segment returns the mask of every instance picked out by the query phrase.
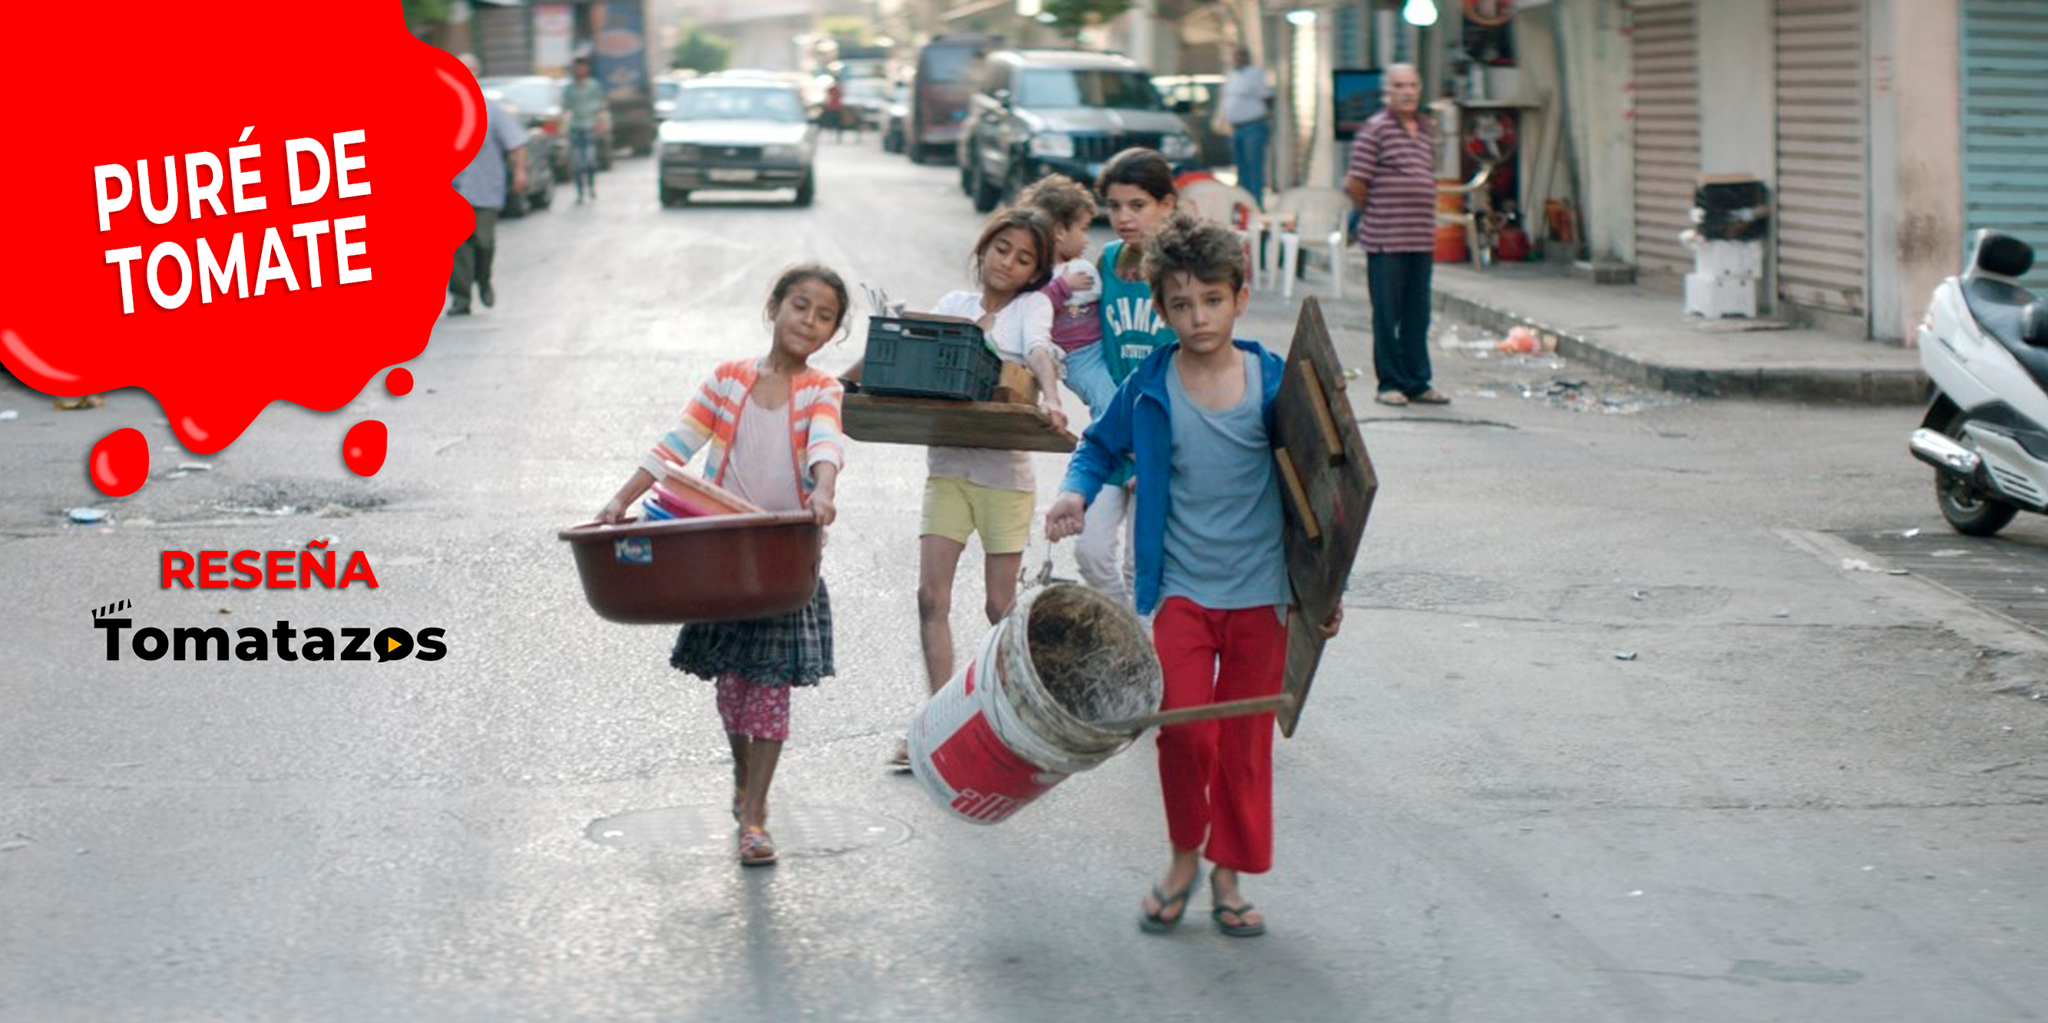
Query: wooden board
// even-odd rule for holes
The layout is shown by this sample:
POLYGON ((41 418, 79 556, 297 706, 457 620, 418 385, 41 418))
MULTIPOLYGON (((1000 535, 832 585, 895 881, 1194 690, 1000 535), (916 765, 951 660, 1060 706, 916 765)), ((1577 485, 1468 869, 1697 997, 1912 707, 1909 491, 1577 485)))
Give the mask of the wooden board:
POLYGON ((1294 705, 1278 714, 1283 735, 1292 736, 1318 664, 1323 644, 1318 627, 1337 610, 1357 554, 1377 487, 1377 479, 1345 389, 1346 381, 1316 299, 1304 300, 1275 407, 1275 455, 1287 463, 1281 470, 1286 521, 1284 544, 1288 572, 1299 611, 1291 617, 1284 692, 1294 697, 1294 705))
POLYGON ((1053 430, 1050 421, 1035 405, 931 399, 848 393, 844 397, 842 417, 846 435, 859 440, 880 443, 1071 453, 1076 448, 1077 438, 1064 430, 1053 430))

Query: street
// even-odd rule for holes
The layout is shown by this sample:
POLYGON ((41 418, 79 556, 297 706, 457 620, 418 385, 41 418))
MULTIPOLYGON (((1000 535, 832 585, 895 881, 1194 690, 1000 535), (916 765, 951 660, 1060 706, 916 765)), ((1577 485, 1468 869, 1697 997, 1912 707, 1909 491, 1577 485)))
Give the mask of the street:
MULTIPOLYGON (((1917 572, 1893 575, 1871 537, 1961 551, 1905 441, 1919 410, 1685 399, 1633 389, 1568 363, 1436 345, 1446 409, 1374 406, 1362 284, 1333 302, 1320 270, 1296 294, 1323 297, 1381 484, 1336 637, 1294 738, 1276 743, 1276 870, 1244 881, 1272 931, 1251 942, 1218 935, 1199 890, 1177 932, 1140 934, 1138 902, 1168 860, 1150 737, 992 828, 954 821, 884 761, 924 693, 914 598, 922 449, 852 443, 825 567, 837 613, 837 678, 798 694, 771 812, 781 863, 744 872, 734 861, 729 757, 708 686, 666 666, 672 629, 610 625, 588 610, 558 529, 590 519, 715 363, 767 350, 762 305, 781 266, 816 259, 915 308, 967 282, 966 256, 980 225, 952 168, 881 154, 872 136, 820 144, 816 206, 738 194, 659 209, 651 159, 622 159, 600 181, 601 198, 501 224, 496 308, 440 321, 402 399, 374 382, 342 412, 272 406, 243 440, 212 458, 177 450, 155 400, 133 389, 73 413, 7 379, 0 394, 0 564, 0 1020, 334 1019, 1174 1019, 1615 1021, 2041 1019, 2048 996, 2048 636, 1917 572), (137 625, 444 628, 445 660, 318 664, 109 660, 90 610, 125 598, 137 625), (160 551, 298 550, 327 537, 375 565, 376 589, 165 589, 160 551), (150 437, 154 478, 130 499, 102 498, 83 471, 92 440, 127 425, 150 437), (390 424, 390 459, 368 480, 342 466, 341 437, 367 417, 390 424), (103 526, 65 521, 82 504, 107 511, 103 526)), ((2048 521, 2024 516, 1992 543, 2020 580, 2048 581, 2048 521)), ((954 594, 954 635, 963 649, 983 635, 979 547, 970 547, 954 594)), ((1296 306, 1261 290, 1243 330, 1284 349, 1296 306)), ((863 318, 814 364, 836 372, 860 356, 863 318)), ((1035 455, 1041 515, 1065 462, 1035 455)), ((1053 574, 1076 577, 1069 543, 1053 551, 1053 574)), ((1025 555, 1028 581, 1047 558, 1039 535, 1025 555)))

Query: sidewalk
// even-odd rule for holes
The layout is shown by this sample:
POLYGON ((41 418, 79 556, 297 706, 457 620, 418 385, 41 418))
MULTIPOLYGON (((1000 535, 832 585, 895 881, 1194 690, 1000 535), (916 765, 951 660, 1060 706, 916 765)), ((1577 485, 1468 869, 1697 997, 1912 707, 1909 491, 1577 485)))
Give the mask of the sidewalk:
MULTIPOLYGON (((1557 268, 1534 264, 1498 266, 1477 272, 1465 264, 1437 264, 1433 271, 1434 308, 1439 315, 1501 332, 1519 324, 1558 336, 1558 353, 1629 381, 1689 395, 1870 404, 1917 404, 1925 399, 1926 380, 1914 350, 1815 329, 1767 327, 1771 321, 1707 320, 1684 315, 1681 297, 1636 286, 1597 285, 1563 276, 1557 268)), ((1362 261, 1356 256, 1347 268, 1347 295, 1364 291, 1362 261)))

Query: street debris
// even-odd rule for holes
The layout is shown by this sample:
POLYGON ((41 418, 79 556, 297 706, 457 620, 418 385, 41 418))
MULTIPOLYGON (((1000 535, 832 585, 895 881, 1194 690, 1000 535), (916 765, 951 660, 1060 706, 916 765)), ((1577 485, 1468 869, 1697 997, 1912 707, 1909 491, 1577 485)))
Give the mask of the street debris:
POLYGON ((1951 558, 1964 556, 1969 552, 1959 549, 1945 549, 1932 552, 1927 556, 1935 558, 1951 558))
POLYGON ((1615 660, 1622 661, 1634 661, 1638 659, 1638 654, 1633 651, 1616 651, 1613 656, 1615 660))
POLYGON ((210 472, 213 468, 210 463, 194 462, 184 462, 176 466, 176 470, 182 472, 210 472))
POLYGON ((1518 325, 1510 330, 1507 336, 1496 345, 1497 350, 1506 354, 1531 355, 1549 355, 1557 352, 1558 342, 1556 336, 1548 333, 1539 334, 1527 327, 1518 325))
POLYGON ((1914 527, 1902 531, 1900 535, 1904 538, 1910 539, 1918 536, 1921 532, 1920 527, 1914 527))
POLYGON ((104 397, 98 394, 92 394, 78 397, 58 397, 52 402, 55 408, 61 410, 77 410, 97 408, 102 407, 105 403, 104 397))
POLYGON ((1631 593, 1631 600, 1641 601, 1649 599, 1651 595, 1649 591, 1641 589, 1637 589, 1631 593))
POLYGON ((18 410, 10 409, 5 410, 0 410, 0 421, 11 421, 19 418, 19 414, 18 410))
POLYGON ((1857 558, 1843 558, 1840 568, 1845 571, 1856 571, 1877 573, 1883 570, 1863 559, 1857 558))
POLYGON ((1780 609, 1773 612, 1772 617, 1779 619, 1789 619, 1791 615, 1790 611, 1785 609, 1780 609))
POLYGON ((101 509, 84 506, 71 508, 67 513, 68 519, 72 522, 82 524, 90 524, 102 522, 107 518, 107 513, 101 509))

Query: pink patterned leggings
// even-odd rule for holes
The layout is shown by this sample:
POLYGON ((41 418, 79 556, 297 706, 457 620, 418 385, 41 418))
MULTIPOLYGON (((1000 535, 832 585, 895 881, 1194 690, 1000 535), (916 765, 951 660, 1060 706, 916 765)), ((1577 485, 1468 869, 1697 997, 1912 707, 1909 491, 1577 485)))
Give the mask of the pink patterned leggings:
POLYGON ((756 683, 734 674, 726 674, 716 682, 717 706, 727 732, 774 742, 787 741, 791 687, 756 683))

